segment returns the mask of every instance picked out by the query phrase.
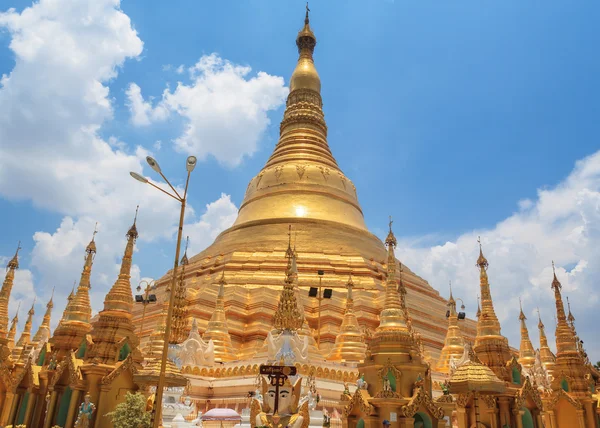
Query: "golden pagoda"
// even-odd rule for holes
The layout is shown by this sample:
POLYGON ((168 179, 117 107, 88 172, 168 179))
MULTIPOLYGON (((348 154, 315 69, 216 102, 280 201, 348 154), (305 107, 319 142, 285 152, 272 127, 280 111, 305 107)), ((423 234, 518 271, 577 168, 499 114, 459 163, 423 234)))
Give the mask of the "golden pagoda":
POLYGON ((224 271, 223 270, 219 283, 219 289, 217 297, 215 309, 202 338, 206 342, 213 341, 214 345, 214 349, 215 361, 231 361, 237 359, 232 345, 231 338, 228 331, 226 313, 224 307, 225 286, 226 284, 224 271))
POLYGON ((20 310, 20 303, 19 301, 18 307, 12 320, 10 328, 8 332, 7 339, 7 343, 8 349, 12 351, 15 345, 15 343, 16 329, 19 321, 18 316, 18 314, 20 310))
POLYGON ((493 370, 500 379, 511 381, 505 368, 507 362, 511 359, 512 355, 508 344, 508 340, 501 333, 501 328, 494 309, 487 272, 489 264, 482 251, 481 241, 478 239, 480 252, 477 263, 480 273, 481 313, 478 319, 477 326, 477 333, 473 349, 479 360, 493 370))
POLYGON ((548 373, 552 375, 556 357, 549 347, 547 337, 545 331, 545 327, 541 319, 539 308, 538 309, 538 326, 540 341, 540 355, 541 361, 548 373))
POLYGON ((90 279, 94 257, 96 252, 95 236, 97 232, 95 229, 92 239, 86 248, 85 253, 86 253, 84 265, 76 293, 70 295, 62 317, 50 340, 53 347, 54 358, 58 361, 60 361, 71 352, 80 348, 86 335, 91 329, 90 318, 91 320, 91 308, 89 294, 89 290, 91 286, 90 279))
POLYGON ((456 302, 453 297, 451 287, 450 289, 450 296, 448 302, 448 328, 444 345, 442 349, 441 355, 435 368, 438 371, 445 374, 449 373, 452 360, 459 360, 462 356, 464 352, 464 339, 458 325, 458 314, 456 308, 456 302))
POLYGON ((526 319, 520 300, 520 313, 519 315, 521 336, 518 362, 525 368, 529 369, 534 366, 535 358, 535 351, 531 342, 526 324, 526 319))
POLYGON ((346 308, 339 335, 337 337, 333 348, 327 360, 336 361, 349 361, 360 362, 364 361, 366 349, 367 348, 364 342, 364 334, 361 332, 359 324, 353 309, 354 303, 352 292, 354 285, 352 280, 352 276, 350 276, 346 285, 347 289, 346 308))
POLYGON ((24 328, 21 334, 12 351, 12 355, 13 361, 19 363, 24 364, 24 353, 28 348, 31 342, 31 338, 32 320, 35 313, 34 308, 35 303, 35 299, 28 313, 24 328))
POLYGON ((0 358, 1 364, 7 362, 10 354, 8 346, 9 340, 8 341, 9 328, 8 324, 9 320, 8 310, 9 306, 10 296, 14 281, 15 271, 19 268, 18 253, 21 248, 19 243, 14 256, 8 263, 6 267, 6 275, 1 289, 0 290, 0 358))

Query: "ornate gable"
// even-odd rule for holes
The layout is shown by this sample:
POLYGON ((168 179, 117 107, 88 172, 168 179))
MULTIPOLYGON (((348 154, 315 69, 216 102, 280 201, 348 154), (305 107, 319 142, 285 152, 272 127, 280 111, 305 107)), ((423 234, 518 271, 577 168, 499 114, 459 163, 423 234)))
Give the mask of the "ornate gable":
POLYGON ((101 379, 101 385, 108 385, 112 383, 120 374, 127 370, 128 370, 133 374, 137 373, 138 369, 133 359, 133 355, 131 352, 123 361, 118 363, 114 370, 113 370, 101 379))
POLYGON ((416 393, 406 405, 402 406, 401 411, 405 417, 411 418, 418 412, 419 408, 423 407, 433 416, 439 420, 444 418, 444 410, 434 402, 429 392, 428 392, 422 387, 418 387, 416 393))
POLYGON ((538 391, 532 385, 529 377, 526 377, 525 381, 521 389, 517 393, 515 399, 515 404, 513 409, 513 413, 518 414, 519 411, 523 406, 527 397, 531 398, 531 399, 539 410, 543 410, 543 405, 541 397, 538 391))
POLYGON ((359 388, 355 392, 349 404, 344 407, 343 414, 346 417, 350 415, 356 409, 362 413, 366 415, 375 415, 376 413, 375 408, 367 401, 370 397, 368 391, 364 389, 359 388))
POLYGON ((582 410, 582 404, 562 389, 557 389, 551 397, 551 399, 548 406, 548 410, 554 410, 558 402, 562 399, 566 400, 574 407, 578 410, 582 410))

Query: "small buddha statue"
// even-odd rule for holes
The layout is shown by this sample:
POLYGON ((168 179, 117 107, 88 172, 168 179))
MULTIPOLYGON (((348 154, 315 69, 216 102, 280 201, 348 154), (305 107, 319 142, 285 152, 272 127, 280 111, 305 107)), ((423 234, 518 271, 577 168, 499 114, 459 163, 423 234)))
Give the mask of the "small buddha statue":
POLYGON ((76 421, 74 427, 77 428, 89 428, 93 413, 97 407, 92 403, 90 401, 91 397, 90 397, 89 393, 85 395, 84 402, 80 405, 79 409, 79 413, 76 421))
POLYGON ((289 379, 286 380, 283 386, 279 387, 278 408, 277 413, 273 414, 275 402, 276 387, 268 384, 263 377, 262 382, 262 391, 263 401, 262 405, 258 400, 252 399, 251 418, 254 422, 254 427, 285 428, 308 428, 309 420, 308 401, 306 401, 299 408, 299 403, 301 387, 301 377, 292 385, 289 379))

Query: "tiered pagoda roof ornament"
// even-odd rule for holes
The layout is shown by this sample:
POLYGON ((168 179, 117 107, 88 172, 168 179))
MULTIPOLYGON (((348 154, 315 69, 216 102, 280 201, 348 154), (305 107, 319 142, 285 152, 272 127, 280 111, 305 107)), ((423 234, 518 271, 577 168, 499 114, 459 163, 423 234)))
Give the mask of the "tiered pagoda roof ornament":
POLYGON ((90 318, 91 320, 91 308, 89 295, 89 291, 91 287, 90 279, 93 262, 96 252, 95 236, 97 232, 95 228, 92 239, 86 248, 86 253, 84 265, 78 287, 75 294, 71 293, 62 318, 54 332, 50 342, 59 352, 58 358, 59 360, 73 350, 79 348, 85 336, 91 329, 90 318))
POLYGON ((575 334, 576 331, 575 326, 575 318, 572 313, 571 310, 571 308, 568 295, 567 297, 566 295, 568 310, 567 320, 574 334, 575 334))
POLYGON ((9 326, 8 325, 9 320, 8 311, 10 296, 14 282, 15 272, 19 267, 18 255, 20 248, 20 241, 14 256, 8 263, 6 267, 6 274, 0 293, 0 346, 2 346, 2 342, 7 336, 9 326))
POLYGON ((541 319, 539 308, 538 309, 538 326, 540 341, 540 359, 544 367, 548 372, 551 376, 554 366, 556 357, 549 347, 547 337, 545 331, 545 327, 541 319))
POLYGON ((520 329, 521 337, 519 355, 518 361, 523 367, 528 369, 532 368, 535 362, 535 351, 531 342, 526 324, 526 317, 523 311, 521 301, 519 298, 520 306, 520 312, 519 316, 520 324, 520 329))
POLYGON ((405 354, 406 358, 414 352, 416 344, 407 322, 407 311, 404 297, 405 291, 403 287, 399 287, 399 283, 396 274, 397 267, 394 249, 397 245, 397 241, 392 230, 392 221, 390 218, 389 231, 385 241, 388 250, 387 265, 387 275, 383 308, 380 314, 380 324, 376 329, 370 343, 371 349, 371 355, 381 354, 382 355, 405 354))
POLYGON ((587 371, 579 351, 578 341, 576 333, 568 321, 564 308, 561 292, 562 286, 556 275, 554 263, 552 261, 553 273, 553 279, 551 287, 554 291, 557 315, 557 324, 555 333, 557 350, 555 364, 553 371, 553 389, 557 390, 566 386, 569 392, 588 397, 589 392, 589 386, 585 378, 587 371))
POLYGON ((439 360, 437 365, 436 370, 446 374, 450 373, 450 369, 452 360, 457 360, 461 358, 464 353, 464 344, 465 344, 463 336, 458 325, 458 314, 456 308, 456 302, 453 297, 451 283, 450 284, 450 296, 448 302, 448 328, 446 336, 439 360))
POLYGON ((138 209, 137 208, 133 224, 126 234, 127 241, 118 277, 114 284, 105 297, 103 310, 99 312, 98 317, 92 326, 93 345, 87 348, 86 360, 91 360, 96 363, 113 364, 125 354, 133 353, 134 359, 140 363, 143 359, 137 347, 139 343, 132 320, 133 296, 130 280, 131 274, 132 258, 136 239, 139 237, 136 225, 138 209))
POLYGON ((496 315, 494 309, 487 272, 489 264, 482 251, 481 239, 478 239, 480 252, 476 265, 480 270, 481 314, 478 319, 477 326, 477 333, 473 349, 478 358, 495 372, 498 377, 505 380, 510 380, 510 375, 505 368, 506 364, 512 357, 507 338, 502 335, 500 324, 496 315))
POLYGON ((32 346, 35 347, 43 345, 50 337, 51 333, 50 329, 51 315, 53 307, 54 307, 53 302, 54 289, 53 287, 52 295, 46 306, 46 311, 43 318, 42 322, 32 340, 32 346))
POLYGON ((216 306, 211 318, 203 335, 203 340, 208 343, 212 340, 214 344, 214 355, 215 361, 227 362, 232 361, 237 359, 228 329, 225 309, 224 305, 225 285, 227 284, 225 280, 225 273, 223 270, 219 283, 219 289, 216 301, 216 306))
MULTIPOLYGON (((28 312, 28 316, 23 330, 20 337, 16 343, 12 351, 12 356, 13 360, 18 361, 22 360, 24 353, 30 345, 31 341, 32 318, 35 313, 34 307, 35 303, 35 299, 29 311, 28 312)), ((20 361, 24 364, 25 361, 20 361)))
POLYGON ((10 328, 8 332, 7 339, 7 343, 8 349, 12 351, 15 345, 15 339, 17 326, 19 321, 18 316, 20 309, 21 302, 19 302, 18 307, 12 320, 10 328))
POLYGON ((170 344, 178 344, 186 340, 187 336, 186 328, 187 326, 187 314, 186 295, 185 272, 186 268, 189 263, 187 252, 189 241, 189 237, 187 237, 185 251, 180 263, 181 269, 180 277, 176 285, 174 305, 172 312, 172 322, 170 344))
POLYGON ((358 362, 363 361, 365 357, 366 347, 364 340, 364 336, 360 329, 357 318, 353 309, 353 299, 352 290, 354 286, 351 274, 347 283, 347 297, 344 317, 340 328, 340 332, 336 338, 335 344, 328 358, 333 361, 347 361, 358 362))

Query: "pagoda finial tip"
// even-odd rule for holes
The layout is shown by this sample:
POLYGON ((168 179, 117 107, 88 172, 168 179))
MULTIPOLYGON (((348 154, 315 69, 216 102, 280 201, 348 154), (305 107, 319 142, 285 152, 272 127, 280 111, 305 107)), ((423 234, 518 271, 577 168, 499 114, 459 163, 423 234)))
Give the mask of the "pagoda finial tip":
POLYGON ((308 25, 309 23, 309 14, 310 10, 308 4, 308 2, 306 2, 306 8, 305 21, 305 25, 308 25))
POLYGON ((479 256, 476 265, 481 268, 483 269, 487 269, 488 265, 489 265, 487 260, 483 254, 482 247, 481 239, 479 235, 477 241, 479 245, 480 254, 479 252, 479 256))

